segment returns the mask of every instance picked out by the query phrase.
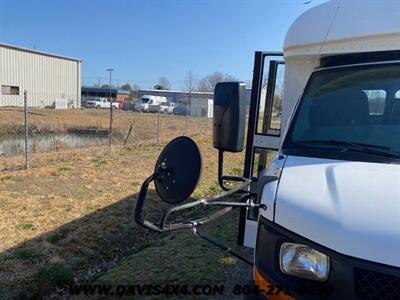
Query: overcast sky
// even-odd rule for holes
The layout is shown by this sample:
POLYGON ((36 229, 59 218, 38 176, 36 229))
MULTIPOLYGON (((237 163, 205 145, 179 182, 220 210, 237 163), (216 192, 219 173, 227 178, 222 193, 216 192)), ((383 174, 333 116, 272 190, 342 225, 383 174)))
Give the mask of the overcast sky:
POLYGON ((286 31, 295 18, 309 8, 326 1, 315 0, 307 4, 307 0, 224 1, 214 0, 197 1, 185 0, 154 1, 114 0, 26 0, 20 1, 2 0, 0 15, 0 42, 7 43, 83 59, 82 75, 84 84, 92 84, 100 79, 101 83, 108 82, 106 68, 111 67, 115 69, 113 84, 135 83, 142 88, 151 88, 161 75, 168 78, 174 89, 182 89, 185 75, 190 68, 198 78, 217 71, 230 74, 244 81, 251 80, 254 50, 281 50, 286 31))

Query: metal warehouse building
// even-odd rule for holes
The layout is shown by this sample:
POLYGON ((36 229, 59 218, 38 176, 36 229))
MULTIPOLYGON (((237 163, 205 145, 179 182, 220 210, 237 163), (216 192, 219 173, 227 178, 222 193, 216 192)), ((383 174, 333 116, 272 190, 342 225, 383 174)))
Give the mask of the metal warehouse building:
POLYGON ((79 59, 62 56, 39 51, 0 43, 0 106, 23 106, 24 102, 24 91, 27 90, 28 102, 28 107, 39 107, 54 106, 57 108, 76 108, 80 107, 81 84, 81 60, 79 59))

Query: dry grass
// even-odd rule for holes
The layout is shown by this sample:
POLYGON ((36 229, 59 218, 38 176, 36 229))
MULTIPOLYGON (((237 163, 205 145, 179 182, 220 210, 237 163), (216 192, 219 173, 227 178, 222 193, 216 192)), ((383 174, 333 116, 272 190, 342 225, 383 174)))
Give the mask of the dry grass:
MULTIPOLYGON (((94 128, 107 130, 109 127, 109 110, 103 109, 69 109, 65 110, 43 109, 29 109, 28 120, 30 128, 30 132, 35 133, 62 132, 66 132, 71 129, 82 128, 94 128)), ((123 129, 127 130, 132 122, 137 132, 137 137, 147 137, 146 134, 153 132, 155 133, 157 129, 157 114, 148 114, 126 111, 114 110, 113 126, 117 130, 123 129)), ((2 108, 0 111, 0 134, 23 134, 24 114, 23 109, 13 108, 2 108)), ((161 114, 160 117, 161 122, 160 124, 161 128, 168 129, 163 133, 178 131, 182 133, 185 132, 186 117, 182 116, 165 115, 161 114)), ((192 130, 205 128, 205 118, 190 118, 189 127, 192 130)))
MULTIPOLYGON (((130 127, 132 124, 132 130, 126 142, 127 146, 134 146, 146 144, 154 144, 157 140, 157 129, 159 126, 159 143, 165 143, 177 136, 186 134, 186 127, 188 135, 205 134, 211 134, 211 129, 212 121, 205 118, 189 118, 186 126, 186 117, 182 116, 162 115, 161 113, 159 120, 157 114, 146 114, 134 112, 117 111, 114 112, 113 125, 113 145, 120 146, 124 143, 130 127)), ((107 131, 109 127, 109 110, 88 109, 80 110, 73 109, 65 110, 43 109, 30 109, 29 120, 28 118, 30 141, 32 145, 30 152, 30 161, 34 166, 40 158, 42 152, 56 151, 70 147, 68 144, 68 139, 64 142, 57 140, 46 146, 46 151, 34 138, 40 136, 51 134, 65 134, 69 132, 75 132, 78 130, 79 134, 84 134, 85 130, 80 129, 93 129, 107 131)), ((22 109, 10 108, 4 108, 0 110, 0 141, 5 138, 23 137, 24 125, 22 109)), ((0 155, 0 170, 12 170, 23 164, 23 149, 21 144, 16 151, 16 155, 11 156, 0 155)), ((108 144, 105 135, 102 144, 108 144)), ((100 144, 99 140, 94 143, 100 144)))
MULTIPOLYGON (((117 112, 116 126, 126 126, 134 118, 135 136, 129 147, 114 146, 111 155, 104 146, 81 149, 57 151, 34 155, 30 170, 0 171, 0 297, 14 297, 43 296, 55 291, 55 286, 62 286, 73 280, 92 279, 113 266, 118 259, 136 251, 143 242, 157 236, 137 227, 133 220, 134 202, 142 181, 152 172, 155 161, 163 146, 154 144, 154 138, 147 139, 144 135, 153 124, 156 116, 117 112)), ((216 177, 217 155, 211 144, 210 130, 205 134, 199 130, 198 120, 192 120, 189 131, 201 148, 204 162, 202 180, 193 196, 197 198, 217 190, 216 177)), ((97 114, 105 115, 105 111, 90 111, 90 115, 84 123, 85 111, 74 111, 72 119, 66 118, 68 122, 57 117, 58 111, 43 110, 47 118, 54 118, 54 123, 72 126, 107 125, 97 114)), ((162 143, 173 137, 183 133, 184 128, 179 125, 184 118, 164 118, 166 128, 176 126, 175 130, 163 130, 162 143)), ((242 155, 232 155, 227 157, 227 171, 242 165, 242 155)), ((0 169, 7 169, 7 165, 18 163, 20 157, 0 159, 0 169)), ((153 200, 151 206, 155 208, 163 207, 153 192, 149 194, 153 200)), ((30 122, 42 122, 43 116, 31 115, 30 122)), ((0 113, 0 121, 4 120, 0 113)))

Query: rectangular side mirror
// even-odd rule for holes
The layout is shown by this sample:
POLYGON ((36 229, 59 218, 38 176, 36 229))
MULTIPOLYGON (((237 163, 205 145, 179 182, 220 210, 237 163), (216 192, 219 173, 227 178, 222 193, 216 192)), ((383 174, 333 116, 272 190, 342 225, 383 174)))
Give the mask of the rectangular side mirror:
POLYGON ((244 144, 246 106, 245 101, 245 84, 241 82, 221 82, 216 85, 214 92, 213 139, 213 146, 217 149, 230 152, 242 152, 244 144))

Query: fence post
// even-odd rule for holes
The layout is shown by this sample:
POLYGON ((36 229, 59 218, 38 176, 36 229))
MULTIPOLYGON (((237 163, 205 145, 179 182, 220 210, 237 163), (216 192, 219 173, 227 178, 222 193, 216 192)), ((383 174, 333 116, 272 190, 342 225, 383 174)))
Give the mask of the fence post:
POLYGON ((113 107, 112 100, 110 100, 110 106, 109 123, 109 130, 108 135, 109 139, 108 143, 109 145, 109 149, 111 152, 112 142, 113 125, 113 107))
POLYGON ((25 89, 24 94, 24 141, 24 146, 25 164, 25 169, 27 169, 29 168, 28 151, 28 113, 27 96, 27 92, 25 89))
POLYGON ((130 127, 124 141, 123 146, 126 146, 127 142, 133 128, 133 120, 130 125, 130 127))
POLYGON ((158 110, 157 117, 157 144, 161 143, 160 142, 160 110, 158 110))
POLYGON ((112 89, 112 85, 111 74, 114 69, 107 69, 108 72, 109 70, 109 88, 110 106, 110 111, 109 122, 110 120, 109 127, 109 150, 111 154, 112 141, 113 125, 113 106, 112 89))
POLYGON ((186 113, 185 128, 185 135, 188 136, 188 109, 186 109, 186 113))

